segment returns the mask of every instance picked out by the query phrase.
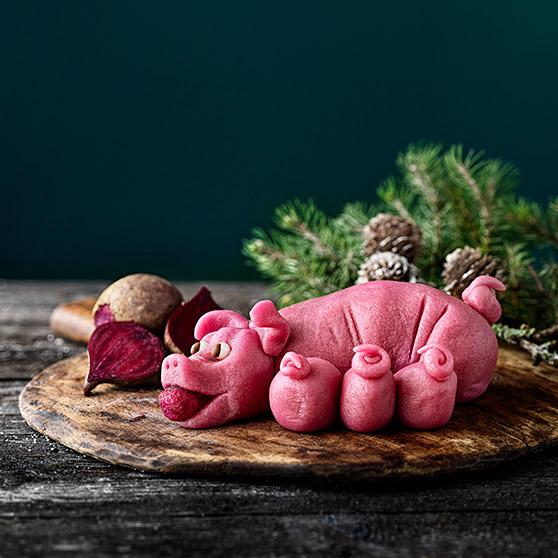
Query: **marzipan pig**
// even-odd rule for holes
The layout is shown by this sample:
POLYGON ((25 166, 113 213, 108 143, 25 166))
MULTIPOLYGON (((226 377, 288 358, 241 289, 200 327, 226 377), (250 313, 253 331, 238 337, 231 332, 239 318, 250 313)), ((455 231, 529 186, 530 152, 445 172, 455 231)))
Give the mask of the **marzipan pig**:
POLYGON ((264 414, 271 408, 278 422, 290 430, 311 431, 326 428, 339 417, 353 431, 368 432, 382 428, 395 416, 405 426, 421 429, 439 428, 450 419, 455 403, 475 399, 487 390, 496 365, 499 345, 490 325, 499 319, 502 311, 493 290, 504 291, 504 285, 494 277, 483 276, 475 279, 459 300, 427 285, 387 281, 370 282, 278 310, 270 300, 259 301, 250 311, 250 320, 230 310, 215 310, 202 316, 195 327, 196 342, 190 357, 174 354, 164 360, 162 368, 163 391, 160 400, 164 415, 186 428, 207 428, 264 414))

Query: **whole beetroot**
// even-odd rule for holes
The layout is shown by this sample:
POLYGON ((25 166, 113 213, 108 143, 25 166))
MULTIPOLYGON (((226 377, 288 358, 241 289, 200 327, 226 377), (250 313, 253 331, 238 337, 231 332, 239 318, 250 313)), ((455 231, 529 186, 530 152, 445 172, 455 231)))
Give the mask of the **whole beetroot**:
POLYGON ((98 298, 92 312, 96 327, 111 321, 132 321, 152 331, 160 333, 163 329, 169 316, 180 305, 182 298, 180 291, 170 282, 158 276, 149 274, 132 274, 118 280, 107 287, 98 298))

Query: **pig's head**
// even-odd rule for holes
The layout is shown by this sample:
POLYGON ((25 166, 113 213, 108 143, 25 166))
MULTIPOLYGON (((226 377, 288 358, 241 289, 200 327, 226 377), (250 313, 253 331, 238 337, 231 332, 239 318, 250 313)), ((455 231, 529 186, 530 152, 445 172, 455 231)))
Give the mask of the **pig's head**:
POLYGON ((269 387, 275 371, 274 360, 286 344, 290 331, 289 324, 279 313, 271 301, 265 300, 256 304, 250 313, 250 321, 238 313, 227 310, 214 310, 203 315, 196 324, 194 335, 198 342, 193 345, 191 357, 173 353, 162 362, 162 384, 164 389, 160 397, 161 408, 166 417, 187 428, 202 428, 216 426, 235 420, 261 415, 269 409, 269 387))

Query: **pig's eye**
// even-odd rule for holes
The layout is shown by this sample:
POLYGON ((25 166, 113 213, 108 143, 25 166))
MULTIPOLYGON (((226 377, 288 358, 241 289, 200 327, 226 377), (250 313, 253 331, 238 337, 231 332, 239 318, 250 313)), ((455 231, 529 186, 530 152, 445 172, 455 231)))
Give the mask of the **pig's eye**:
POLYGON ((194 343, 190 349, 191 355, 193 355, 198 352, 207 350, 207 342, 202 340, 202 341, 194 343))
POLYGON ((212 354, 216 359, 221 360, 225 358, 229 355, 231 351, 231 347, 227 343, 223 342, 219 342, 214 346, 212 350, 212 354))

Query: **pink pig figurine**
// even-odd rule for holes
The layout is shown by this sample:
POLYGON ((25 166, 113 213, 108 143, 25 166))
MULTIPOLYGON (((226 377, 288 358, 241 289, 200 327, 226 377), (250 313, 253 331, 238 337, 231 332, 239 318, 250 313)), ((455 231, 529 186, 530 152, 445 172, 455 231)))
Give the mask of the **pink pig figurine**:
POLYGON ((325 360, 313 357, 307 358, 294 352, 288 352, 282 359, 279 371, 271 383, 269 394, 271 410, 276 421, 282 426, 290 430, 302 432, 311 432, 325 429, 332 425, 337 417, 341 379, 341 373, 331 364, 325 360))
POLYGON ((427 285, 390 281, 375 281, 358 285, 318 298, 308 300, 280 310, 269 300, 260 301, 251 310, 249 319, 231 310, 215 310, 202 315, 195 328, 195 342, 190 355, 172 354, 163 361, 161 407, 165 416, 186 428, 212 427, 265 414, 272 407, 278 421, 288 428, 307 431, 325 428, 338 413, 348 428, 358 431, 372 431, 387 424, 395 412, 404 426, 421 429, 439 428, 450 419, 455 404, 477 398, 486 391, 495 370, 499 345, 490 325, 500 318, 501 309, 494 291, 506 290, 497 278, 482 276, 475 279, 459 299, 427 285), (337 399, 340 380, 336 368, 343 376, 341 394, 337 399))

